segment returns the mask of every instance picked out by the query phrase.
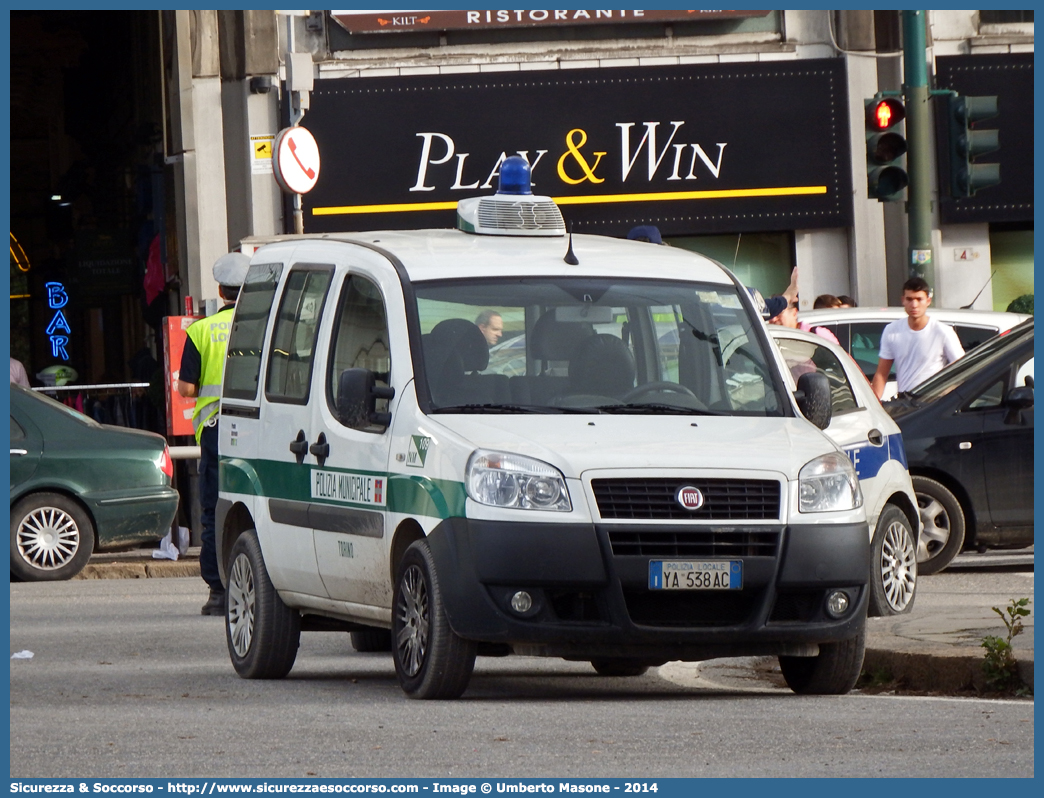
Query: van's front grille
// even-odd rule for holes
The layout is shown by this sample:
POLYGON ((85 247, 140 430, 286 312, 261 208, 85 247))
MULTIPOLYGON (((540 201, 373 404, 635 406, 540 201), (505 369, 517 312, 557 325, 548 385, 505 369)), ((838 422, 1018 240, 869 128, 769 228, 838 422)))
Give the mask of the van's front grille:
POLYGON ((654 558, 709 558, 776 557, 781 533, 775 529, 718 529, 711 527, 654 527, 610 526, 603 527, 607 533, 614 556, 640 556, 654 558))
POLYGON ((602 519, 715 521, 748 520, 778 520, 780 515, 780 482, 773 480, 701 478, 693 479, 662 478, 630 478, 626 479, 594 479, 591 483, 602 519), (683 507, 676 498, 679 489, 688 485, 697 489, 703 494, 703 505, 693 511, 683 507))

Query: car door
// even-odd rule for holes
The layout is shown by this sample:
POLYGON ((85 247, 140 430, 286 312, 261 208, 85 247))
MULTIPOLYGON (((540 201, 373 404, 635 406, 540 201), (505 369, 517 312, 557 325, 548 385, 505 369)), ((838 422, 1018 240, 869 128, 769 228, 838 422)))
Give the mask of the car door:
MULTIPOLYGON (((337 410, 341 374, 348 369, 366 369, 374 374, 378 387, 390 385, 391 353, 387 308, 380 286, 371 277, 352 269, 343 273, 331 310, 329 331, 323 334, 322 370, 315 381, 317 393, 312 403, 308 438, 310 445, 307 460, 311 465, 311 504, 309 509, 319 573, 331 598, 369 607, 391 607, 387 544, 388 473, 391 437, 382 423, 353 421, 337 410)), ((388 412, 388 399, 378 399, 377 413, 388 412)))
POLYGON ((1033 387, 1033 354, 1031 350, 1020 353, 1010 368, 997 375, 997 379, 970 402, 966 412, 977 412, 982 414, 982 432, 979 440, 985 480, 986 496, 992 523, 999 527, 1031 527, 1033 523, 1033 457, 1034 411, 1032 407, 1016 413, 1009 412, 1004 400, 1012 389, 1018 387, 1033 387))
POLYGON ((37 469, 42 454, 43 440, 40 431, 27 415, 12 408, 10 419, 11 427, 10 456, 10 493, 15 495, 20 487, 29 481, 37 469))

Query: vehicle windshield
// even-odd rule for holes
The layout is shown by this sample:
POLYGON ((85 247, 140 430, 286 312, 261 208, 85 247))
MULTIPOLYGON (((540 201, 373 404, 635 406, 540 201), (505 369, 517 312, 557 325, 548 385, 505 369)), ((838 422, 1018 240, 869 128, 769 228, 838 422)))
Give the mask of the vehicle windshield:
POLYGON ((770 361, 734 286, 670 281, 593 278, 516 278, 455 280, 414 284, 425 372, 433 412, 478 413, 586 413, 782 415, 784 406, 770 361))
POLYGON ((996 336, 981 344, 910 391, 909 395, 917 402, 930 402, 947 394, 965 381, 970 373, 1007 356, 1009 349, 1026 336, 1033 334, 1033 323, 1024 326, 1020 326, 1007 333, 996 336))

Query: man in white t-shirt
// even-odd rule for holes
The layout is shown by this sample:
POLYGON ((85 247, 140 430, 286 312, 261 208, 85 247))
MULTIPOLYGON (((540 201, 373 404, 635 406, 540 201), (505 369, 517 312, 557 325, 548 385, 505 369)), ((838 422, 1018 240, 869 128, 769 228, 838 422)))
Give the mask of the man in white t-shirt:
POLYGON ((882 332, 877 369, 872 381, 872 388, 877 397, 881 398, 894 361, 897 377, 897 389, 900 394, 913 388, 964 354, 964 350, 953 328, 929 317, 926 312, 932 300, 927 282, 920 277, 912 277, 903 285, 903 304, 908 318, 894 321, 887 325, 882 332))

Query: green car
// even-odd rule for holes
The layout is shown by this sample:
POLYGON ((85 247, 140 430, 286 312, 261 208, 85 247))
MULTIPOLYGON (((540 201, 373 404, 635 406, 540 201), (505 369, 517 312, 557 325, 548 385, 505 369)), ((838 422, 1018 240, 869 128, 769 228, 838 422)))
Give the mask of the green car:
POLYGON ((11 436, 10 487, 11 509, 11 577, 25 581, 69 580, 83 569, 93 552, 159 540, 169 531, 178 507, 179 493, 171 487, 172 463, 165 439, 153 433, 101 424, 52 399, 13 384, 10 393, 11 436))

